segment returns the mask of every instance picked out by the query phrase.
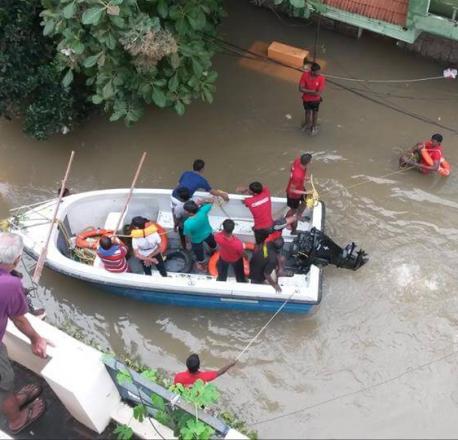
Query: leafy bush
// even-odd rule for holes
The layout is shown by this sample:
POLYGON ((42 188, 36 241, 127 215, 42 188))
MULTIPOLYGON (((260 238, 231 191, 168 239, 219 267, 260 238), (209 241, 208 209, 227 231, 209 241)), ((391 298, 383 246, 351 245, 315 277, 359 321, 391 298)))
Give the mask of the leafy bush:
POLYGON ((183 0, 179 2, 159 0, 42 0, 45 10, 41 13, 45 35, 53 36, 58 41, 56 63, 64 73, 63 81, 66 86, 72 83, 76 74, 83 74, 92 93, 91 99, 94 104, 103 106, 112 121, 123 119, 130 124, 140 119, 144 111, 145 104, 153 104, 160 108, 171 107, 179 114, 184 114, 186 104, 199 97, 206 102, 213 102, 214 83, 218 75, 212 69, 211 59, 215 48, 208 37, 215 34, 217 25, 223 15, 221 0, 183 0))
POLYGON ((54 44, 51 39, 43 37, 39 16, 41 9, 40 0, 2 0, 0 7, 0 115, 8 119, 19 117, 24 117, 24 132, 39 139, 44 139, 53 133, 65 132, 71 129, 76 121, 85 114, 86 108, 84 92, 76 87, 66 88, 61 84, 62 76, 53 63, 54 53, 54 44))

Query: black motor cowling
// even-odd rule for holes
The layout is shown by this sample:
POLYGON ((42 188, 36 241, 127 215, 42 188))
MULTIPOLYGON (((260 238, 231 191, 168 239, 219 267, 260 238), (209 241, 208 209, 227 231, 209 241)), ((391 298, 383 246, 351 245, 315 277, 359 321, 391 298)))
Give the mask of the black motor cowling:
POLYGON ((295 270, 301 273, 307 273, 312 264, 322 267, 326 266, 330 264, 342 268, 356 270, 365 264, 368 260, 367 253, 358 248, 354 242, 350 243, 343 248, 338 245, 325 234, 316 228, 312 228, 309 232, 300 232, 294 240, 290 249, 289 262, 294 264, 295 270))

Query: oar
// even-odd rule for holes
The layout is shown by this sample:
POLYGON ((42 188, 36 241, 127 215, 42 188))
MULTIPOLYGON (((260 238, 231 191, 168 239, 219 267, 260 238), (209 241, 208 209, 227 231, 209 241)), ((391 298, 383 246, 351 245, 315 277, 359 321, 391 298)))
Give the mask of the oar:
POLYGON ((66 185, 66 184, 70 171, 75 153, 76 152, 72 151, 70 157, 64 177, 61 183, 61 186, 53 217, 51 221, 49 229, 47 238, 44 246, 39 257, 35 268, 34 273, 32 278, 33 282, 38 283, 40 279, 47 254, 49 244, 54 225, 66 185))
POLYGON ((139 165, 138 164, 137 170, 134 176, 130 190, 124 207, 118 220, 116 227, 113 232, 115 235, 119 228, 125 213, 127 209, 131 199, 133 192, 135 186, 140 173, 141 169, 146 158, 147 153, 143 152, 139 165))

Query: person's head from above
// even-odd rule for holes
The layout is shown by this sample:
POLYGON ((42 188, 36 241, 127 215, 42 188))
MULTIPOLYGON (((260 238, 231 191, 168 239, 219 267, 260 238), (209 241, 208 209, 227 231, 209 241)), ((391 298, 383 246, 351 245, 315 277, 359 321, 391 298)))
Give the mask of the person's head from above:
POLYGON ((193 163, 193 171, 197 172, 202 173, 205 166, 205 164, 204 160, 200 159, 195 159, 193 163))
POLYGON ((199 371, 200 365, 200 360, 198 355, 196 354, 192 354, 187 358, 186 363, 186 365, 190 373, 196 373, 199 371))
POLYGON ((276 252, 280 252, 282 249, 284 245, 284 239, 281 237, 279 237, 271 242, 271 244, 273 248, 276 252))
POLYGON ((191 197, 189 189, 186 187, 179 187, 177 190, 177 194, 179 199, 183 202, 184 202, 188 201, 191 197))
POLYGON ((249 190, 250 194, 255 195, 256 195, 260 194, 263 190, 263 186, 260 182, 256 181, 249 184, 249 190))
POLYGON ((16 234, 11 233, 7 232, 0 232, 0 268, 9 271, 13 270, 17 265, 21 258, 23 250, 23 242, 22 237, 16 234))
POLYGON ((199 210, 199 206, 192 200, 188 200, 188 201, 184 203, 183 208, 187 213, 191 215, 195 215, 198 211, 199 210))
POLYGON ((310 68, 310 73, 311 71, 312 76, 317 76, 319 75, 321 70, 321 66, 318 63, 314 62, 313 62, 310 68))
POLYGON ((227 219, 223 221, 223 225, 222 223, 224 233, 228 235, 232 235, 233 231, 234 231, 235 225, 234 221, 230 219, 227 219))
POLYGON ((300 160, 301 165, 305 168, 311 161, 312 159, 312 155, 308 153, 306 153, 301 155, 300 160))
MULTIPOLYGON (((62 197, 66 197, 70 195, 70 190, 67 188, 65 186, 63 192, 62 197)), ((57 193, 58 197, 59 196, 62 189, 60 186, 57 193)))
POLYGON ((110 237, 104 236, 99 240, 99 244, 101 248, 105 250, 109 250, 112 247, 113 243, 110 237))
POLYGON ((443 136, 441 134, 435 133, 437 134, 432 135, 431 140, 431 142, 433 146, 437 146, 441 145, 441 144, 443 140, 443 136))
POLYGON ((145 229, 146 224, 148 221, 149 220, 141 216, 137 216, 133 218, 131 224, 133 228, 138 229, 145 229))

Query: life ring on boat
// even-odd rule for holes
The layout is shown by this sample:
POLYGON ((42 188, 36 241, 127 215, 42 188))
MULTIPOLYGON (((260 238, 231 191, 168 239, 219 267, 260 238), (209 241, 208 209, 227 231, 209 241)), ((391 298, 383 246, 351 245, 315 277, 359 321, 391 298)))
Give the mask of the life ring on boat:
POLYGON ((77 235, 76 240, 76 247, 83 249, 91 249, 96 250, 98 246, 99 240, 102 236, 112 235, 114 231, 105 229, 97 228, 91 228, 84 231, 77 235))
POLYGON ((160 250, 162 254, 166 254, 165 253, 168 247, 168 240, 167 231, 160 225, 154 222, 149 222, 145 224, 145 229, 132 229, 130 233, 131 238, 144 238, 152 234, 157 232, 160 236, 161 239, 160 250))
MULTIPOLYGON (((216 250, 210 258, 208 264, 208 271, 211 276, 216 277, 218 276, 217 264, 220 256, 220 252, 216 250)), ((243 260, 244 272, 245 276, 249 277, 250 270, 250 266, 248 258, 244 257, 243 260)), ((255 244, 250 242, 242 243, 245 250, 253 251, 255 248, 255 244)))
MULTIPOLYGON (((451 171, 451 167, 449 163, 444 159, 446 158, 441 157, 438 173, 442 176, 447 176, 449 175, 451 171)), ((424 161, 428 166, 432 166, 434 163, 426 147, 422 147, 420 151, 422 158, 424 161)))

